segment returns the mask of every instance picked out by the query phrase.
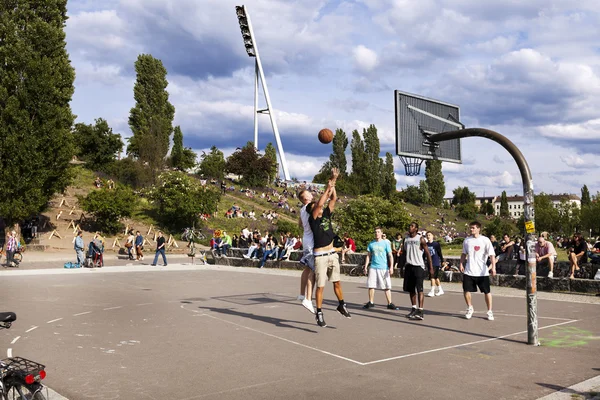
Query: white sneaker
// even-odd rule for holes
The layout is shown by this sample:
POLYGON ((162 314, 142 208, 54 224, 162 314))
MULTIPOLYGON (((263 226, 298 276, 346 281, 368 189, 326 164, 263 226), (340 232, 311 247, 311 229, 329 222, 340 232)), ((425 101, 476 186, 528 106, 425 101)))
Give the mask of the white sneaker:
POLYGON ((494 320, 494 316, 492 310, 489 310, 487 313, 487 318, 489 321, 493 321, 494 320))
POLYGON ((435 291, 434 287, 432 287, 428 294, 425 296, 430 297, 434 297, 435 295, 435 291))
POLYGON ((436 296, 440 296, 444 294, 444 292, 441 286, 440 285, 438 292, 437 291, 436 296))
POLYGON ((473 307, 469 307, 467 310, 466 315, 465 313, 465 318, 467 319, 471 319, 472 315, 473 315, 474 311, 473 307))
POLYGON ((550 271, 548 274, 548 278, 553 278, 553 271, 550 271))
POLYGON ((308 310, 312 313, 315 314, 315 310, 313 306, 312 301, 309 300, 305 298, 305 299, 302 300, 302 305, 308 310))
POLYGON ((303 295, 298 295, 297 298, 298 301, 301 301, 305 299, 305 296, 303 295))
POLYGON ((244 257, 242 258, 248 259, 251 257, 246 254, 241 255, 244 257))

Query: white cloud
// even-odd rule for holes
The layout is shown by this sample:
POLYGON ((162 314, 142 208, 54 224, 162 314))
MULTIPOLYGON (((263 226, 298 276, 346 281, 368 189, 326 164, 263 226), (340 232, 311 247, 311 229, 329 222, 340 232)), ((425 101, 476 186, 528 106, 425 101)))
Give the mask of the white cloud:
POLYGON ((360 71, 365 72, 369 72, 373 70, 377 66, 378 62, 378 57, 376 52, 362 45, 359 45, 353 49, 354 62, 360 71))
POLYGON ((538 127, 537 131, 543 136, 560 139, 577 140, 587 140, 592 139, 596 140, 600 139, 600 119, 594 119, 578 124, 552 124, 538 127))

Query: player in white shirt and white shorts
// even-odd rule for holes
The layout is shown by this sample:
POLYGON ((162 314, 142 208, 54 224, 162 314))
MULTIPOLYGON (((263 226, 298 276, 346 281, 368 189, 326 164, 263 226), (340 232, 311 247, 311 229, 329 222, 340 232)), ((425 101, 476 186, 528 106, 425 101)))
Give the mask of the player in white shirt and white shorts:
POLYGON ((469 224, 471 235, 463 241, 463 249, 460 261, 460 270, 463 274, 463 285, 464 297, 468 308, 465 316, 466 320, 471 318, 474 311, 471 299, 471 292, 477 292, 478 288, 484 295, 487 307, 487 319, 491 321, 494 320, 492 309, 492 296, 490 290, 490 281, 489 276, 491 271, 492 276, 496 276, 496 265, 495 252, 492 244, 488 237, 480 235, 481 225, 477 220, 469 224), (489 256, 491 263, 488 269, 487 262, 489 256))

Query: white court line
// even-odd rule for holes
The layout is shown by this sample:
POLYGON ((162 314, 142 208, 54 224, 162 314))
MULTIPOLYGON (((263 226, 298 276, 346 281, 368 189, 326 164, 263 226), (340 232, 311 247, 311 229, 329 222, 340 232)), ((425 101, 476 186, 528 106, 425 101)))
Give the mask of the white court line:
MULTIPOLYGON (((518 332, 497 337, 461 344, 457 345, 449 346, 415 353, 394 357, 363 363, 361 365, 369 365, 395 360, 401 359, 409 357, 441 351, 456 348, 477 344, 487 342, 498 340, 504 338, 521 334, 528 332, 526 331, 518 332)), ((579 321, 577 320, 569 320, 569 321, 538 328, 539 330, 571 323, 579 321)))
MULTIPOLYGON (((494 315, 514 317, 520 317, 525 318, 528 316, 526 315, 506 314, 507 313, 498 312, 494 312, 494 315)), ((568 321, 572 321, 571 319, 565 318, 552 317, 538 316, 538 319, 547 319, 551 320, 568 321)), ((483 312, 482 310, 481 314, 486 314, 487 312, 488 311, 483 312)))
POLYGON ((12 358, 12 348, 8 348, 7 351, 7 356, 8 358, 12 358))
POLYGON ((91 311, 88 311, 84 312, 73 314, 73 316, 78 316, 88 314, 93 312, 91 311))
POLYGON ((124 306, 116 306, 114 307, 105 308, 102 310, 108 310, 119 309, 123 307, 124 306))
POLYGON ((21 337, 22 336, 18 336, 14 338, 11 343, 12 344, 16 343, 21 337))
POLYGON ((62 320, 64 318, 60 317, 62 318, 58 318, 53 320, 47 321, 48 324, 62 320))
POLYGON ((139 304, 136 304, 136 306, 153 305, 152 304, 154 303, 143 303, 139 304))
POLYGON ((28 333, 38 328, 38 326, 34 326, 32 327, 25 332, 28 333))
POLYGON ((313 347, 284 338, 255 329, 239 324, 216 317, 209 314, 204 314, 208 317, 230 324, 258 333, 274 338, 315 351, 338 358, 344 360, 351 362, 358 365, 365 365, 358 361, 348 358, 329 352, 313 347))

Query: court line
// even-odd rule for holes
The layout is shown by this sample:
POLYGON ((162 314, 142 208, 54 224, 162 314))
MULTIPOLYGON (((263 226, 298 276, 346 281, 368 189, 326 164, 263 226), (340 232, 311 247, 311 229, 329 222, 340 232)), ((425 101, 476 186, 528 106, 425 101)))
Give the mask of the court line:
POLYGON ((233 322, 213 316, 209 314, 203 314, 206 316, 213 319, 233 325, 258 333, 290 343, 305 348, 324 354, 347 361, 351 362, 358 365, 364 365, 364 363, 345 357, 326 351, 313 347, 297 342, 284 338, 249 327, 233 322))
MULTIPOLYGON (((509 314, 505 313, 499 312, 494 312, 494 315, 500 316, 519 317, 525 318, 528 316, 526 315, 509 314)), ((565 318, 553 317, 538 316, 538 319, 545 319, 563 321, 572 321, 572 319, 565 318)), ((482 311, 480 312, 475 312, 476 314, 478 313, 485 314, 488 312, 486 311, 482 311)))
POLYGON ((28 333, 38 328, 38 326, 34 326, 32 327, 25 332, 28 333))
POLYGON ((11 342, 11 344, 13 344, 17 342, 21 337, 22 336, 18 336, 14 338, 11 342))
POLYGON ((7 356, 8 358, 12 358, 12 348, 8 348, 7 351, 7 356))
POLYGON ((88 314, 93 312, 91 311, 88 311, 84 312, 73 314, 73 316, 78 316, 88 314))
POLYGON ((119 309, 123 307, 124 306, 116 306, 114 307, 105 308, 102 310, 108 310, 119 309))
POLYGON ((53 320, 47 321, 48 324, 62 320, 64 318, 60 317, 62 318, 58 318, 53 320))
MULTIPOLYGON (((518 332, 501 336, 477 341, 450 346, 409 354, 394 357, 362 363, 362 365, 368 365, 401 359, 410 357, 420 355, 456 348, 477 344, 493 341, 505 338, 522 334, 528 331, 521 331, 518 332)), ((567 324, 580 321, 578 320, 571 320, 559 323, 538 328, 540 330, 548 328, 567 324)))
POLYGON ((143 303, 139 304, 136 304, 136 306, 153 305, 152 304, 154 303, 143 303))

